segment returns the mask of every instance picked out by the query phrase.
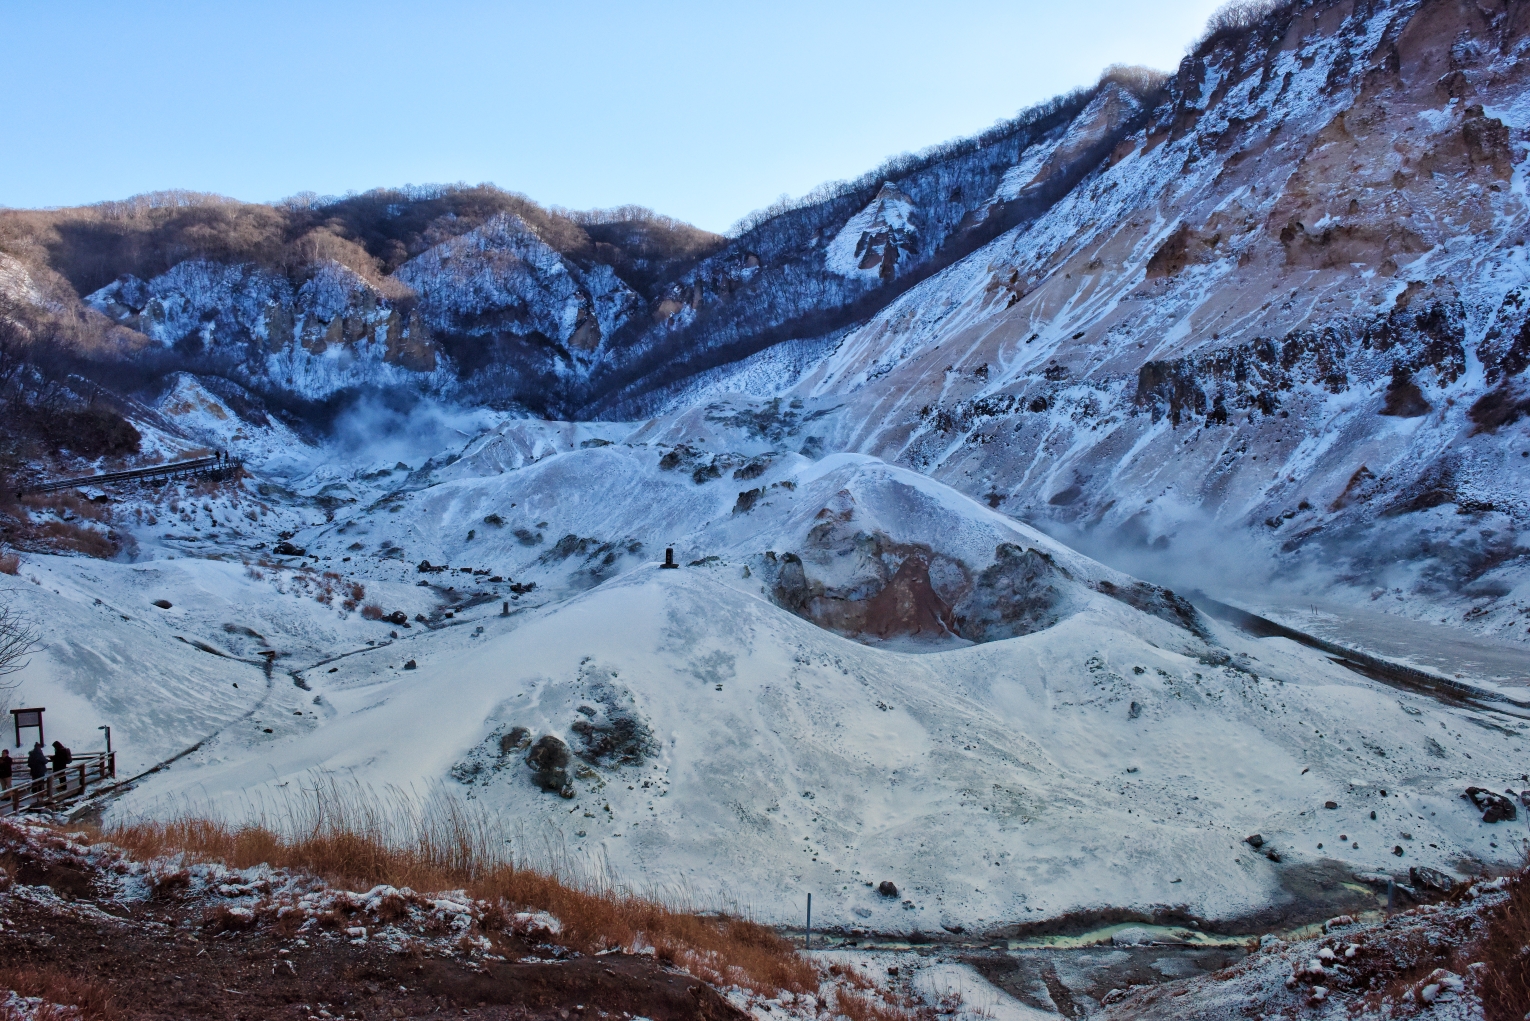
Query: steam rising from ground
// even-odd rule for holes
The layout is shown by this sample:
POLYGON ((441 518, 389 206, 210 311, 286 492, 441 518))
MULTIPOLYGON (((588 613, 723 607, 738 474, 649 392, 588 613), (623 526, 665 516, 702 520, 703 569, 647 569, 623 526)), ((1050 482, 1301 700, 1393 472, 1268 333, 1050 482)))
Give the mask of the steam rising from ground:
POLYGON ((496 425, 507 416, 488 408, 469 409, 410 393, 363 394, 336 417, 328 445, 345 460, 389 464, 403 462, 415 467, 429 458, 460 449, 479 433, 496 425))

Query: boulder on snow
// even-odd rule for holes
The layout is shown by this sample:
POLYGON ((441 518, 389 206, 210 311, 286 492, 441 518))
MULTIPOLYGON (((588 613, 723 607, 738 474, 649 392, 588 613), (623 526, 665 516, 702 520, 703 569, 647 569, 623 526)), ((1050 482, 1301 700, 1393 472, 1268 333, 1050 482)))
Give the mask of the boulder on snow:
POLYGON ((408 670, 412 670, 417 669, 417 665, 415 659, 410 659, 404 664, 403 669, 408 670))
POLYGON ((397 610, 385 616, 381 620, 397 625, 406 625, 408 621, 407 615, 402 610, 397 610))
POLYGON ((554 735, 544 735, 533 744, 525 761, 532 771, 532 779, 542 790, 558 793, 566 797, 572 797, 573 789, 569 781, 568 770, 571 754, 568 745, 554 735))
POLYGON ((302 556, 306 555, 306 549, 295 546, 290 541, 282 541, 273 547, 273 553, 282 556, 302 556))
POLYGON ((896 898, 899 893, 898 889, 894 883, 890 881, 882 881, 878 887, 878 892, 881 896, 896 898))
POLYGON ((1262 847, 1264 843, 1262 835, 1256 833, 1245 838, 1245 841, 1253 848, 1258 849, 1262 847))
POLYGON ((152 602, 153 605, 162 609, 168 609, 172 608, 172 604, 170 601, 163 599, 157 599, 152 602))
POLYGON ((1495 823, 1501 821, 1514 821, 1517 817, 1517 810, 1513 801, 1509 798, 1486 789, 1473 786, 1467 788, 1461 797, 1471 802, 1483 815, 1484 823, 1495 823))
POLYGON ((1414 866, 1409 868, 1409 879, 1412 887, 1430 890, 1447 894, 1454 890, 1456 883, 1453 877, 1439 870, 1423 866, 1414 866))
POLYGON ((523 726, 516 726, 500 737, 499 749, 502 756, 528 747, 532 741, 529 729, 523 726))

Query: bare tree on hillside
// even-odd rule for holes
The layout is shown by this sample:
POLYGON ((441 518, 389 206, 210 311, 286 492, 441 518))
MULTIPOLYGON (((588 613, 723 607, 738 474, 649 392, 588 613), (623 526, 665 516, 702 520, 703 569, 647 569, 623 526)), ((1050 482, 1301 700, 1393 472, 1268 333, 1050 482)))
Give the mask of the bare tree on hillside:
POLYGON ((25 668, 29 662, 28 657, 40 647, 40 629, 34 621, 7 602, 0 602, 0 690, 11 690, 20 682, 8 682, 3 679, 25 668))
POLYGON ((1284 0, 1231 0, 1219 8, 1209 17, 1204 38, 1208 39, 1245 30, 1257 24, 1273 11, 1284 5, 1284 0))

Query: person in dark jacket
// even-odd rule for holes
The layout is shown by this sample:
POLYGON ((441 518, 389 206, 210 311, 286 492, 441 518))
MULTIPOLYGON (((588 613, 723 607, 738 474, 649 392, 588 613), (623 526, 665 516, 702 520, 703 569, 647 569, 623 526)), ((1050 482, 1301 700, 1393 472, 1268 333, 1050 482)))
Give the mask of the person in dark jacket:
POLYGON ((13 774, 13 762, 8 749, 2 749, 0 753, 0 790, 9 791, 13 774))
POLYGON ((54 751, 51 757, 54 772, 62 772, 72 760, 72 752, 57 740, 52 743, 54 751))
POLYGON ((34 798, 41 789, 41 785, 47 773, 48 759, 40 739, 34 745, 28 756, 27 761, 32 783, 31 787, 34 798))

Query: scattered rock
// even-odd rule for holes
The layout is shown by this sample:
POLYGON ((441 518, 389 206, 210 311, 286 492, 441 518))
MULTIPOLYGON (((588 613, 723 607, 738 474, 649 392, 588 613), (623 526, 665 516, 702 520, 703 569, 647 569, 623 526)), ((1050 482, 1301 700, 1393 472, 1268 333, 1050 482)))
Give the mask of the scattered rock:
POLYGON ((878 887, 878 893, 885 897, 896 898, 899 894, 898 889, 894 883, 890 881, 882 881, 878 887))
POLYGON ((413 670, 417 668, 416 660, 410 659, 404 664, 403 669, 408 670, 413 670))
POLYGON ((162 609, 168 609, 172 608, 172 604, 170 601, 163 599, 158 599, 153 601, 152 605, 153 605, 162 609))
POLYGON ((397 625, 406 625, 408 621, 407 615, 402 610, 397 610, 383 617, 382 620, 397 625))
POLYGON ((1326 801, 1324 804, 1324 808, 1330 810, 1335 810, 1339 807, 1337 803, 1333 801, 1326 801))
POLYGON ((615 683, 615 675, 588 665, 581 670, 581 681, 586 684, 586 700, 575 709, 578 716, 570 725, 578 756, 592 765, 607 768, 639 765, 656 751, 657 745, 651 727, 637 707, 631 692, 615 683))
POLYGON ((1263 846, 1264 842, 1263 836, 1257 833, 1245 838, 1246 842, 1255 849, 1259 849, 1263 846))
POLYGON ((1469 786, 1461 796, 1464 800, 1468 800, 1483 813, 1483 822, 1492 824, 1501 821, 1514 821, 1517 817, 1517 810, 1513 801, 1509 798, 1486 789, 1469 786))
POLYGON ((306 549, 298 547, 287 541, 282 541, 273 547, 273 553, 282 556, 302 556, 306 555, 306 549))

